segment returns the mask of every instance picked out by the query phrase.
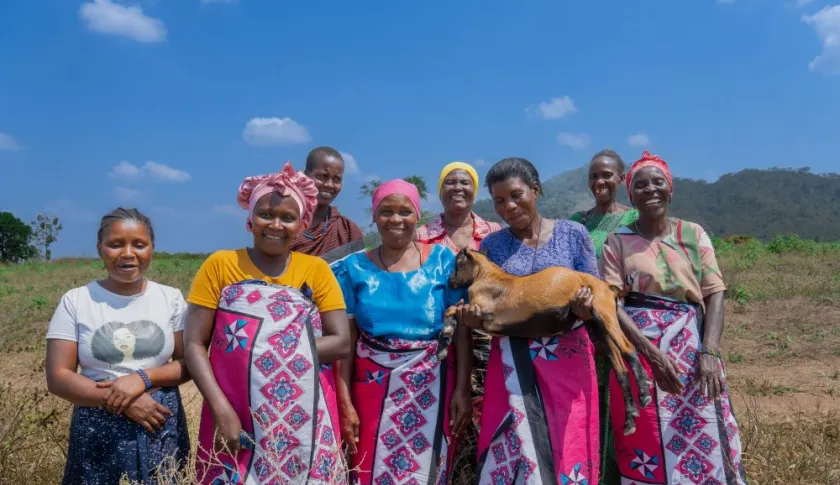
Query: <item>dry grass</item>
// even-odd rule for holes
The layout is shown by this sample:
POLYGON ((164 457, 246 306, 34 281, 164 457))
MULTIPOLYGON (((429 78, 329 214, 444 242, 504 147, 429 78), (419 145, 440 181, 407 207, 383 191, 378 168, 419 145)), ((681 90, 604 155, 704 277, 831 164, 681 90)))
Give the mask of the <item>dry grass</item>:
MULTIPOLYGON (((727 302, 727 327, 724 340, 728 377, 745 443, 744 460, 751 484, 837 485, 840 481, 840 349, 840 249, 837 245, 817 246, 782 240, 776 247, 753 244, 719 244, 719 258, 730 289, 727 302)), ((71 406, 45 392, 42 364, 46 324, 64 291, 102 276, 101 264, 89 261, 65 261, 48 264, 0 266, 0 351, 3 363, 0 373, 0 485, 26 483, 59 484, 63 471, 71 406)), ((157 258, 149 277, 185 291, 202 258, 193 256, 157 258)), ((191 439, 195 444, 201 400, 192 383, 181 388, 190 425, 191 439)), ((458 476, 455 485, 474 485, 469 458, 462 452, 452 465, 458 476)), ((170 477, 162 483, 193 483, 194 463, 179 477, 170 477)), ((474 448, 474 437, 466 436, 464 444, 474 448)))

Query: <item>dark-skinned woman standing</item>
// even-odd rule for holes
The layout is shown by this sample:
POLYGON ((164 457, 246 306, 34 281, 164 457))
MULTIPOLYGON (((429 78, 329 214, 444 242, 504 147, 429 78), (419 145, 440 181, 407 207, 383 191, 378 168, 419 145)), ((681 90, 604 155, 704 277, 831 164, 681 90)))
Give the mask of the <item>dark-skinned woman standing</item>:
POLYGON ((103 217, 97 237, 97 251, 108 273, 106 278, 69 291, 62 298, 49 325, 46 364, 47 384, 50 392, 74 404, 63 485, 109 485, 118 483, 123 475, 133 482, 156 485, 159 477, 178 475, 190 456, 187 423, 177 386, 190 379, 183 363, 183 318, 186 306, 180 290, 148 280, 143 276, 151 263, 154 247, 154 232, 150 220, 136 209, 119 208, 103 217))
MULTIPOLYGON (((500 483, 596 483, 598 476, 598 407, 597 386, 593 358, 594 349, 583 323, 591 319, 592 294, 581 290, 572 303, 572 310, 579 320, 575 329, 563 335, 534 339, 511 337, 493 338, 487 371, 478 449, 477 483, 484 485, 500 483)), ((543 193, 537 169, 524 158, 508 158, 498 162, 487 172, 486 183, 493 198, 495 211, 510 226, 486 237, 481 244, 481 251, 504 271, 517 276, 531 275, 551 266, 561 266, 598 276, 597 265, 591 240, 585 228, 576 222, 546 219, 538 212, 537 200, 543 193)), ((480 311, 474 308, 464 321, 470 328, 481 328, 480 311)))
MULTIPOLYGON (((473 208, 479 184, 479 178, 475 168, 464 162, 453 162, 446 165, 441 171, 438 184, 438 192, 444 213, 438 215, 432 220, 417 231, 418 239, 421 243, 443 245, 456 253, 463 248, 478 250, 483 239, 491 233, 498 231, 501 227, 498 223, 486 221, 473 212, 473 208)), ((477 432, 480 418, 480 407, 483 394, 484 379, 489 351, 490 337, 482 332, 474 330, 473 341, 473 397, 474 411, 473 420, 474 424, 472 432, 477 432)))
POLYGON ((308 228, 300 232, 290 246, 290 250, 324 258, 330 263, 339 254, 344 255, 364 249, 363 235, 359 227, 347 217, 343 216, 333 204, 342 189, 345 171, 345 162, 340 152, 331 147, 321 146, 310 151, 306 159, 304 173, 314 181, 317 191, 317 205, 314 211, 312 223, 308 228))
POLYGON ((194 279, 188 299, 185 340, 187 364, 205 401, 202 411, 197 464, 198 478, 204 484, 245 482, 259 484, 282 483, 340 484, 346 481, 346 471, 337 438, 337 410, 329 407, 334 402, 324 396, 333 384, 323 375, 319 364, 330 364, 349 355, 349 329, 342 292, 327 263, 320 258, 290 251, 291 241, 311 223, 318 193, 313 181, 287 163, 279 173, 246 178, 239 188, 238 204, 248 211, 247 228, 253 235, 253 247, 215 252, 204 262, 194 279))
MULTIPOLYGON (((611 150, 602 150, 594 155, 590 162, 588 172, 588 186, 595 199, 595 205, 591 209, 573 214, 569 219, 584 225, 588 231, 593 242, 596 258, 600 258, 602 247, 609 233, 616 229, 634 223, 638 217, 638 211, 634 208, 624 206, 615 201, 618 190, 623 189, 625 178, 625 164, 618 154, 611 150)), ((609 379, 611 367, 607 358, 599 353, 595 358, 600 404, 601 476, 599 485, 619 485, 620 478, 616 464, 609 416, 609 379)))
POLYGON ((391 180, 380 185, 374 192, 372 204, 373 218, 383 242, 370 251, 354 253, 334 263, 332 267, 341 285, 356 343, 354 355, 339 363, 342 382, 338 390, 344 440, 350 447, 352 472, 351 483, 362 485, 449 483, 452 452, 451 439, 455 440, 468 424, 471 413, 470 396, 471 342, 468 327, 457 328, 454 340, 455 352, 443 361, 437 358, 438 338, 443 326, 443 313, 449 306, 462 301, 465 291, 449 289, 448 278, 454 267, 455 253, 442 246, 417 242, 415 231, 421 211, 417 187, 402 180, 391 180))
MULTIPOLYGON (((703 228, 694 223, 669 217, 668 210, 673 193, 672 175, 665 161, 646 151, 629 171, 626 185, 631 201, 640 213, 637 221, 610 234, 604 246, 600 265, 603 278, 623 295, 623 308, 618 307, 622 328, 635 327, 676 365, 680 386, 664 386, 658 378, 652 405, 641 409, 635 433, 625 437, 621 432, 624 410, 618 399, 611 405, 617 463, 623 484, 637 482, 666 484, 705 483, 744 485, 746 481, 741 461, 741 439, 726 387, 720 350, 724 321, 724 284, 711 242, 703 228)), ((612 393, 621 393, 616 380, 613 376, 610 384, 612 393)), ((649 368, 646 352, 641 352, 644 367, 649 368)))

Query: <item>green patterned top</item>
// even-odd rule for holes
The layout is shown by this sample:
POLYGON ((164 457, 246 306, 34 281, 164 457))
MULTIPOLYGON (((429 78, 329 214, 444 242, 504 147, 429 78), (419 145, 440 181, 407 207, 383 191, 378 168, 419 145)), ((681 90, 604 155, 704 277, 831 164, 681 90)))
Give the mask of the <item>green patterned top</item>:
POLYGON ((600 259, 602 247, 609 233, 620 227, 628 226, 637 220, 639 216, 637 209, 633 208, 623 212, 611 214, 593 214, 586 216, 586 211, 577 212, 569 218, 573 221, 578 222, 584 225, 588 231, 593 242, 596 258, 600 259))

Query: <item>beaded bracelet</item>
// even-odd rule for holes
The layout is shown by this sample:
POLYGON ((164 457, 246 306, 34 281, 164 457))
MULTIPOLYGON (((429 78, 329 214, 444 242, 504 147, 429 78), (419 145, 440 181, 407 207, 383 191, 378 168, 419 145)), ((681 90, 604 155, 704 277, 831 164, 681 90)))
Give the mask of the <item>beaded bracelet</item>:
POLYGON ((713 356, 719 358, 717 359, 722 359, 722 355, 721 353, 707 350, 703 350, 699 352, 702 354, 713 356))
POLYGON ((149 390, 152 386, 152 384, 151 380, 147 374, 143 369, 137 369, 139 370, 135 370, 135 373, 139 375, 143 381, 145 386, 145 390, 149 390))

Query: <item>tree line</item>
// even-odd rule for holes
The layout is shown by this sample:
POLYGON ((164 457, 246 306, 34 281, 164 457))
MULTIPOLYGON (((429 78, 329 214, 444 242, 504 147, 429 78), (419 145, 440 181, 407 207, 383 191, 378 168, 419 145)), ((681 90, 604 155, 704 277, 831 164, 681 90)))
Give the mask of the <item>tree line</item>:
POLYGON ((39 213, 31 223, 27 224, 10 212, 0 212, 0 262, 9 263, 17 263, 41 257, 47 261, 51 260, 51 252, 50 248, 58 239, 59 234, 63 228, 62 224, 57 217, 44 213, 39 213))

